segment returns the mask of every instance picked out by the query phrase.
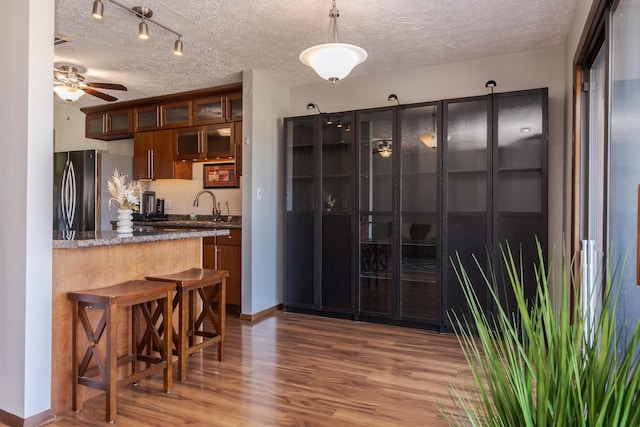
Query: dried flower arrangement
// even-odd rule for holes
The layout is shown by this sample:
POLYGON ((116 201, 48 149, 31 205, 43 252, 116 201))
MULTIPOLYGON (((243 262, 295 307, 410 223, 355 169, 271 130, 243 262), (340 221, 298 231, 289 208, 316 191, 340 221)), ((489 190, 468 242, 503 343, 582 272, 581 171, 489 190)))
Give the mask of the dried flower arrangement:
POLYGON ((131 181, 127 183, 126 182, 127 175, 123 174, 116 168, 108 183, 107 188, 111 196, 109 203, 110 208, 112 201, 118 209, 129 209, 135 211, 139 211, 140 199, 141 195, 144 190, 144 185, 139 181, 131 181))

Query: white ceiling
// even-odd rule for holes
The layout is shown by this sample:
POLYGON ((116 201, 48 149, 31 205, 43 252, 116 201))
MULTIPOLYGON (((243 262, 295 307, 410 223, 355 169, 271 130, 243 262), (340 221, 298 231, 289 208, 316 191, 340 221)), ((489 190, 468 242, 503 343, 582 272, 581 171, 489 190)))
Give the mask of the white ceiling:
MULTIPOLYGON (((108 1, 104 0, 104 20, 98 21, 91 17, 92 0, 56 0, 55 34, 69 37, 70 41, 55 47, 55 65, 70 63, 79 66, 87 81, 125 84, 129 92, 104 91, 123 100, 134 99, 239 82, 244 69, 255 68, 290 86, 319 82, 321 78, 298 60, 298 54, 309 46, 326 42, 331 0, 118 0, 127 7, 144 6, 153 10, 153 19, 183 35, 184 57, 178 58, 172 54, 175 35, 150 23, 150 40, 143 42, 137 38, 139 18, 108 1)), ((339 36, 339 41, 359 45, 368 51, 369 58, 349 75, 360 76, 561 45, 566 38, 577 0, 337 0, 339 36)), ((80 106, 100 105, 106 102, 91 96, 84 96, 76 104, 80 106)))

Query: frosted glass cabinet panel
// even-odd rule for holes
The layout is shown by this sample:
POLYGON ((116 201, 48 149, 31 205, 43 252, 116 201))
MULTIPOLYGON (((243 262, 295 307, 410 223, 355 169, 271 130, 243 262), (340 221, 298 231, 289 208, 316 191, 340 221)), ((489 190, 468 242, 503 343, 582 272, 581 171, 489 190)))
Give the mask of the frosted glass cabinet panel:
POLYGON ((354 158, 354 143, 353 114, 348 114, 329 116, 322 120, 322 137, 321 152, 322 170, 322 194, 323 212, 352 212, 353 206, 354 184, 353 180, 354 158))
MULTIPOLYGON (((445 102, 446 114, 446 138, 442 145, 446 146, 444 163, 446 172, 445 192, 446 208, 446 260, 460 258, 470 277, 481 302, 485 305, 487 300, 486 287, 473 259, 474 254, 482 264, 486 265, 487 253, 491 241, 489 231, 489 211, 490 205, 488 201, 489 160, 491 156, 489 136, 489 112, 490 98, 482 97, 449 102, 445 102)), ((446 272, 446 308, 455 310, 459 315, 467 309, 465 299, 450 261, 443 266, 446 272)))
POLYGON ((361 113, 359 117, 360 151, 360 211, 391 212, 393 201, 393 155, 394 151, 393 134, 393 111, 389 109, 381 111, 361 113))
POLYGON ((286 211, 312 211, 314 206, 315 156, 315 143, 317 136, 316 118, 312 117, 286 121, 285 127, 286 139, 286 191, 286 211))
POLYGON ((438 160, 439 156, 437 123, 438 113, 437 105, 427 105, 400 109, 400 137, 401 159, 400 175, 401 199, 401 225, 400 318, 439 322, 441 293, 438 285, 439 261, 438 227, 439 197, 438 160))
POLYGON ((540 91, 517 95, 507 96, 502 94, 497 97, 498 141, 498 184, 497 188, 498 210, 502 212, 542 212, 542 193, 541 189, 543 168, 543 147, 546 141, 546 130, 542 128, 546 122, 543 121, 543 97, 540 91))

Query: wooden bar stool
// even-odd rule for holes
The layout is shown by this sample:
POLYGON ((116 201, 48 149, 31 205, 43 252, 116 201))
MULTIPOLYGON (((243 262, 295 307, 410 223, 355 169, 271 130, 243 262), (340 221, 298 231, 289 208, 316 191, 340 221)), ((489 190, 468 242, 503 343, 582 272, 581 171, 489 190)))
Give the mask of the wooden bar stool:
POLYGON ((74 377, 72 390, 73 410, 78 411, 82 409, 82 402, 79 395, 78 384, 106 391, 106 421, 111 422, 115 421, 117 412, 117 387, 137 382, 142 378, 164 369, 163 389, 167 394, 172 390, 171 335, 166 333, 161 338, 162 330, 172 330, 171 322, 172 318, 171 297, 176 285, 165 282, 136 280, 105 288, 92 290, 70 292, 66 295, 73 303, 73 332, 72 336, 73 372, 74 377), (118 357, 117 351, 119 335, 118 323, 123 321, 118 318, 119 308, 131 307, 131 343, 128 354, 118 357), (117 378, 117 367, 131 362, 131 373, 122 378, 117 378), (93 309, 102 310, 101 317, 94 329, 89 313, 93 309), (162 314, 161 322, 153 321, 150 306, 152 302, 158 303, 157 318, 162 314), (83 341, 86 346, 83 357, 80 361, 78 345, 83 341), (78 328, 81 324, 87 340, 83 340, 78 336, 78 328), (138 362, 144 362, 144 369, 139 369, 138 362), (152 351, 151 346, 158 351, 159 355, 152 351), (98 344, 106 349, 99 351, 98 344), (104 359, 100 354, 104 351, 104 359))
POLYGON ((148 276, 146 280, 173 282, 176 287, 176 294, 173 301, 173 309, 178 308, 178 331, 173 333, 175 347, 178 357, 178 379, 182 382, 186 380, 186 374, 187 356, 216 343, 218 344, 218 360, 222 362, 224 354, 225 324, 226 296, 226 281, 229 271, 195 268, 176 273, 162 276, 148 276), (205 331, 203 327, 207 318, 215 331, 205 331), (200 311, 196 313, 196 299, 199 295, 201 304, 200 311), (217 304, 217 317, 212 308, 213 304, 217 304), (194 337, 202 337, 201 342, 197 343, 194 337))

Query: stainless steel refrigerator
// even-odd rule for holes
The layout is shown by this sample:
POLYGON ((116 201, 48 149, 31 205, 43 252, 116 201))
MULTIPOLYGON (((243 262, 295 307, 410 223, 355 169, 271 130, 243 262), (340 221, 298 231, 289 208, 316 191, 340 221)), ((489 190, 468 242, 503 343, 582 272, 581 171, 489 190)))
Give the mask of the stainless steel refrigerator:
POLYGON ((133 166, 133 157, 115 155, 97 150, 84 150, 54 153, 53 224, 53 230, 66 230, 85 231, 108 230, 112 229, 110 221, 117 219, 117 211, 114 205, 110 210, 109 203, 110 196, 107 190, 107 183, 116 168, 131 179, 133 166))

